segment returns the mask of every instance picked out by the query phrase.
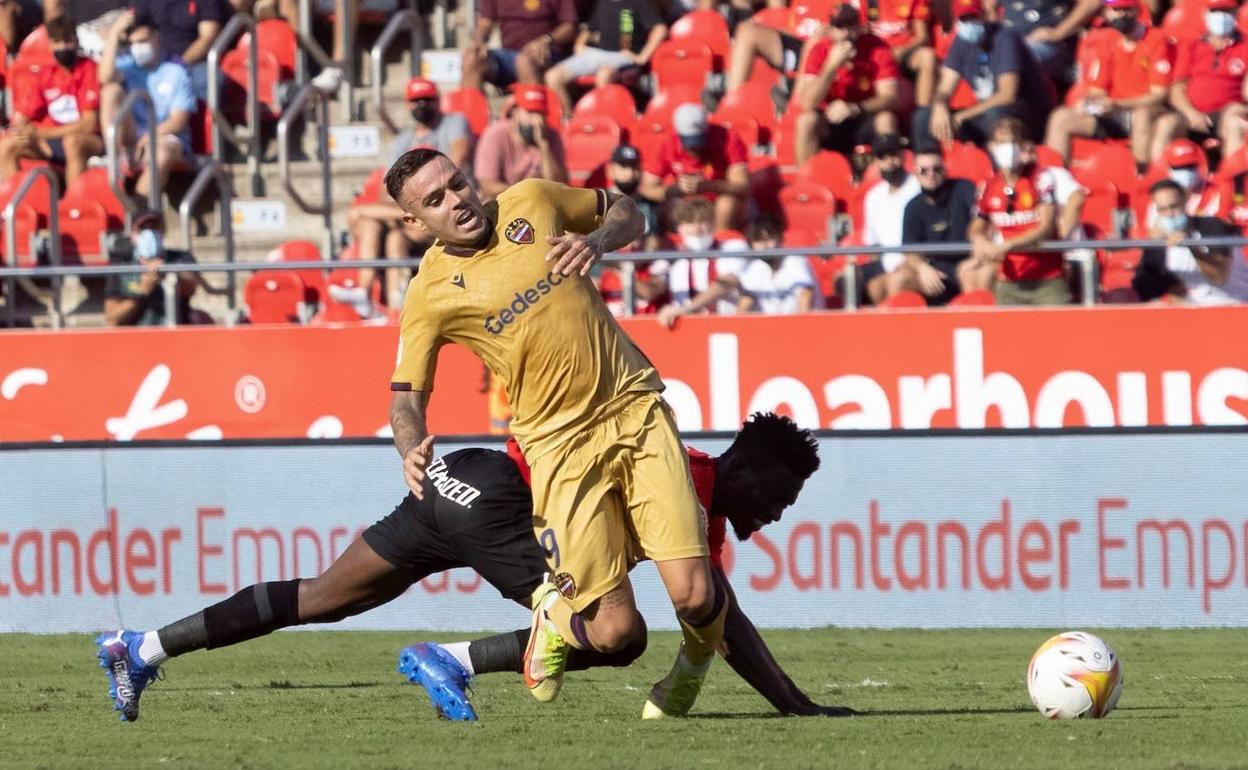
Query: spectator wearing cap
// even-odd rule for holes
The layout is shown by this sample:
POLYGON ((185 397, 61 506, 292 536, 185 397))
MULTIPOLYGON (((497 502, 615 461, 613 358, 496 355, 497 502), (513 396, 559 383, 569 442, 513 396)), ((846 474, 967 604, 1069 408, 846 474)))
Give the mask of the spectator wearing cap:
MULTIPOLYGON (((187 264, 195 261, 189 252, 165 248, 163 242, 164 228, 163 219, 159 213, 148 211, 136 215, 133 220, 126 248, 109 253, 110 264, 133 264, 143 269, 140 273, 108 275, 105 288, 104 311, 106 323, 110 326, 163 326, 166 320, 166 286, 159 268, 166 264, 187 264)), ((178 273, 173 285, 176 292, 176 324, 197 323, 205 314, 192 312, 190 300, 200 282, 195 273, 178 273)))
POLYGON ((41 66, 24 88, 13 94, 14 109, 9 128, 0 139, 0 179, 7 179, 17 172, 20 159, 25 158, 50 161, 64 165, 67 184, 71 183, 85 170, 88 158, 105 152, 99 126, 100 95, 96 63, 79 53, 76 22, 66 15, 48 21, 46 28, 55 63, 49 66, 41 66))
MULTIPOLYGON (((435 84, 425 78, 415 77, 408 81, 405 92, 413 122, 393 139, 387 149, 387 168, 408 150, 423 147, 439 150, 467 175, 471 176, 472 133, 466 118, 458 112, 441 113, 438 90, 435 84)), ((379 201, 354 205, 348 210, 348 225, 361 260, 380 259, 384 251, 385 259, 401 259, 421 256, 430 241, 427 233, 404 224, 402 210, 386 195, 379 201)), ((364 318, 372 314, 368 290, 378 275, 374 268, 361 268, 356 288, 359 296, 350 299, 364 318)), ((391 307, 400 306, 405 285, 401 271, 397 268, 386 270, 387 305, 391 307)))
POLYGON ((1004 3, 997 3, 1002 24, 1023 36, 1028 47, 1043 70, 1053 81, 1064 88, 1073 82, 1074 53, 1080 35, 1101 10, 1102 0, 1012 0, 1004 3))
MULTIPOLYGON (((944 60, 930 118, 930 134, 941 142, 957 139, 984 144, 992 127, 1007 115, 1015 115, 1026 126, 1042 127, 1053 105, 1054 95, 1051 85, 1019 32, 996 22, 986 21, 981 0, 953 0, 956 37, 944 60), (977 103, 955 113, 950 110, 949 103, 960 81, 967 82, 977 97, 977 103)), ((922 125, 921 111, 916 113, 915 123, 922 125)))
MULTIPOLYGON (((927 144, 915 148, 914 169, 921 188, 920 193, 907 203, 902 216, 902 245, 964 243, 975 212, 977 192, 973 183, 964 179, 949 177, 939 145, 927 144)), ((929 306, 945 305, 962 291, 961 273, 971 262, 969 254, 921 254, 912 252, 906 254, 904 263, 888 276, 887 293, 890 297, 907 290, 919 292, 925 297, 929 306)))
MULTIPOLYGON (((737 309, 739 313, 755 312, 770 315, 802 313, 810 312, 823 306, 819 284, 806 257, 799 255, 750 259, 739 276, 740 296, 737 309)), ((751 249, 757 251, 777 249, 782 247, 782 231, 778 222, 766 214, 750 221, 745 233, 751 249)))
POLYGON ((189 68, 198 98, 206 98, 208 77, 206 61, 208 51, 218 33, 232 14, 232 10, 224 0, 193 0, 187 3, 168 0, 134 0, 135 23, 155 28, 166 52, 189 68))
POLYGON ((1105 0, 1103 17, 1106 26, 1098 32, 1089 67, 1082 75, 1090 87, 1081 104, 1056 108, 1048 122, 1045 143, 1069 163, 1073 137, 1105 139, 1128 139, 1139 170, 1145 170, 1153 158, 1159 155, 1169 137, 1154 133, 1155 121, 1165 110, 1174 55, 1172 46, 1162 29, 1145 27, 1139 20, 1139 0, 1105 0))
POLYGON ((653 202, 641 195, 640 189, 643 177, 640 152, 632 145, 621 145, 614 150, 607 168, 608 191, 632 198, 636 202, 647 222, 642 243, 647 250, 654 250, 658 248, 661 228, 660 224, 659 207, 653 202))
POLYGON ((804 163, 822 148, 850 154, 860 145, 869 145, 876 134, 898 134, 898 122, 894 110, 897 104, 899 68, 887 43, 874 35, 863 31, 859 11, 852 5, 846 3, 839 6, 832 17, 827 35, 811 46, 806 62, 795 85, 794 96, 801 110, 795 126, 795 154, 799 163, 804 163))
POLYGON ((987 288, 996 277, 995 293, 998 305, 1057 305, 1070 303, 1071 295, 1066 279, 1063 254, 1028 250, 1055 234, 1058 218, 1054 179, 1047 171, 1025 161, 1021 146, 1025 136, 1024 127, 1017 117, 1006 116, 993 127, 989 147, 997 171, 981 191, 974 218, 968 230, 973 262, 962 274, 963 288, 968 291, 987 288))
POLYGON ((1243 145, 1248 111, 1244 102, 1248 100, 1248 43, 1236 27, 1236 0, 1209 0, 1205 17, 1207 35, 1178 48, 1169 100, 1178 112, 1161 121, 1158 130, 1170 136, 1179 136, 1186 130, 1198 138, 1217 137, 1223 145, 1224 156, 1228 156, 1243 145))
MULTIPOLYGON (((907 171, 903 162, 903 147, 900 137, 895 134, 880 134, 875 137, 872 148, 881 177, 880 181, 870 187, 864 198, 864 224, 862 238, 865 246, 901 246, 903 242, 903 223, 905 210, 910 201, 919 194, 921 188, 918 179, 907 171)), ((877 304, 887 297, 889 276, 905 262, 905 255, 899 251, 883 253, 879 260, 870 263, 863 268, 863 283, 870 303, 877 304)))
POLYGON ((729 127, 709 124, 705 107, 691 102, 679 105, 673 113, 673 133, 652 157, 646 159, 641 191, 643 196, 659 204, 685 196, 700 195, 714 202, 715 226, 720 230, 735 228, 744 219, 749 192, 748 151, 742 138, 729 127))
POLYGON ((581 77, 595 76, 597 85, 602 86, 612 82, 620 71, 629 67, 645 67, 668 33, 662 9, 655 0, 596 0, 587 23, 582 26, 574 44, 573 55, 545 71, 546 84, 559 95, 567 113, 571 113, 572 100, 568 88, 570 83, 581 77))
POLYGON ((151 115, 146 103, 139 101, 131 113, 123 118, 119 130, 122 156, 133 159, 142 165, 142 171, 135 185, 136 196, 144 200, 150 189, 153 168, 149 161, 148 128, 155 121, 156 141, 155 155, 159 189, 164 190, 173 167, 191 156, 191 122, 198 108, 190 73, 183 65, 165 57, 156 28, 148 24, 137 24, 132 10, 121 13, 107 32, 99 74, 101 84, 101 118, 104 126, 112 123, 128 91, 145 90, 151 99, 155 114, 151 115), (118 52, 124 44, 127 52, 118 52))
POLYGON ((514 83, 542 83, 545 70, 569 54, 577 35, 578 12, 575 0, 482 0, 477 6, 477 18, 472 41, 462 54, 462 87, 479 90, 486 81, 501 89, 509 88, 514 83), (496 26, 500 30, 501 48, 489 50, 488 43, 496 26))
POLYGON ((1166 247, 1145 249, 1137 266, 1132 286, 1142 301, 1171 297, 1196 305, 1224 305, 1248 302, 1248 264, 1238 248, 1189 246, 1178 246, 1181 241, 1236 236, 1235 228, 1224 220, 1214 217, 1194 217, 1187 214, 1187 191, 1171 180, 1160 180, 1150 190, 1151 205, 1158 215, 1150 231, 1150 237, 1166 241, 1166 247))
POLYGON ((474 170, 482 194, 487 198, 493 198, 513 184, 527 178, 534 177, 565 183, 568 178, 565 150, 559 133, 546 123, 548 104, 544 87, 519 84, 514 90, 514 102, 503 120, 492 123, 481 136, 476 150, 474 170))
MULTIPOLYGON (((672 328, 678 318, 685 315, 704 313, 734 314, 739 301, 740 275, 747 261, 743 258, 725 257, 693 256, 671 260, 656 260, 649 265, 651 296, 669 295, 670 301, 659 309, 658 320, 668 328, 672 328)), ((745 251, 749 246, 737 232, 718 232, 715 223, 715 206, 700 195, 679 199, 673 208, 673 218, 675 225, 674 245, 677 250, 703 253, 716 251, 745 251)))
MULTIPOLYGON (((1188 139, 1178 139, 1167 145, 1162 153, 1162 162, 1167 178, 1183 188, 1186 213, 1190 216, 1222 216, 1228 213, 1231 202, 1228 196, 1223 196, 1223 190, 1208 179, 1208 161, 1203 150, 1194 142, 1188 139)), ((1155 225, 1157 214, 1151 202, 1145 215, 1145 226, 1150 232, 1155 225)))

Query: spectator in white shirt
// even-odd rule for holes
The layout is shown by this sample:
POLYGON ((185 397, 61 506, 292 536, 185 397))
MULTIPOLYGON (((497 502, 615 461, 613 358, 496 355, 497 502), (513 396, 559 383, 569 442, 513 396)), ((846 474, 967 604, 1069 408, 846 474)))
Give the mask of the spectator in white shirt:
MULTIPOLYGON (((741 295, 738 304, 739 313, 758 312, 769 315, 789 314, 809 312, 823 305, 818 283, 806 257, 797 254, 781 257, 755 258, 748 263, 740 276, 741 295)), ((781 247, 781 232, 777 222, 767 216, 752 221, 745 233, 752 250, 776 249, 781 247)))
MULTIPOLYGON (((918 180, 904 168, 903 149, 900 136, 895 134, 881 134, 875 138, 872 148, 882 179, 869 190, 864 199, 864 215, 863 244, 870 246, 900 246, 903 241, 903 222, 906 205, 921 192, 921 188, 918 180)), ((869 302, 877 304, 888 296, 888 274, 893 272, 905 262, 905 254, 897 251, 883 254, 878 262, 873 262, 864 267, 862 274, 869 302)))
MULTIPOLYGON (((650 264, 651 286, 656 294, 669 293, 670 301, 659 310, 658 318, 665 327, 671 328, 680 316, 704 312, 735 313, 739 297, 740 283, 739 276, 747 261, 740 258, 691 257, 686 259, 656 260, 650 264)), ((676 231, 675 249, 696 252, 723 251, 741 251, 748 247, 741 238, 727 238, 725 233, 717 234, 715 230, 715 205, 704 197, 690 196, 679 200, 672 212, 676 231)))

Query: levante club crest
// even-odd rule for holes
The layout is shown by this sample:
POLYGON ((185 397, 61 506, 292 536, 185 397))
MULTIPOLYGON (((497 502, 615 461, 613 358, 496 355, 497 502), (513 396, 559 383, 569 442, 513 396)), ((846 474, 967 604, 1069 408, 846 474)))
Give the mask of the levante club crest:
POLYGON ((506 238, 511 241, 518 244, 525 245, 534 243, 535 238, 534 233, 534 227, 525 219, 519 218, 512 221, 507 227, 505 233, 506 238))

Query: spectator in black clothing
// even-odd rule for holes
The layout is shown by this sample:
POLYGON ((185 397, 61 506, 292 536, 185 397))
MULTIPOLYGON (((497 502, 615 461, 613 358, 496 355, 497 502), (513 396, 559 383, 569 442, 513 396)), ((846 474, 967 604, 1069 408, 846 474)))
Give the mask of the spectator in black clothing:
MULTIPOLYGON (((1005 115, 1014 115, 1033 131, 1040 135, 1054 103, 1055 92, 1021 34, 999 23, 986 21, 980 0, 953 0, 956 39, 950 48, 943 63, 930 117, 930 135, 941 142, 958 139, 984 144, 992 126, 1005 115), (975 92, 977 103, 953 114, 948 104, 961 80, 965 80, 975 92)), ((929 138, 922 131, 926 118, 921 109, 915 112, 916 144, 929 138)))
MULTIPOLYGON (((107 280, 104 307, 106 323, 111 326, 162 326, 166 320, 166 294, 160 267, 167 263, 189 263, 195 261, 189 252, 163 248, 163 219, 159 213, 149 211, 136 215, 131 228, 130 249, 109 255, 112 264, 136 264, 144 269, 141 273, 110 275, 107 280)), ((195 318, 189 302, 200 282, 194 273, 178 273, 177 282, 177 324, 193 323, 195 318)))
MULTIPOLYGON (((922 191, 906 205, 903 218, 903 245, 965 242, 978 197, 974 184, 964 179, 948 178, 942 153, 936 145, 924 145, 917 149, 914 158, 914 170, 922 191)), ((927 254, 907 253, 905 262, 895 271, 888 275, 887 292, 890 297, 904 290, 918 291, 926 297, 929 306, 944 305, 961 292, 960 268, 969 258, 969 252, 964 254, 927 254)))
POLYGON ((613 81, 619 72, 630 67, 645 67, 667 34, 667 26, 660 8, 651 0, 597 0, 586 24, 582 25, 574 44, 573 55, 547 70, 545 76, 546 84, 559 95, 567 113, 571 114, 572 102, 568 87, 577 78, 594 75, 597 85, 601 86, 613 81))
POLYGON ((206 99, 208 76, 205 59, 212 42, 232 13, 230 6, 223 0, 134 0, 135 26, 151 26, 156 29, 162 43, 162 49, 171 56, 179 59, 190 70, 198 99, 206 99))
POLYGON ((1067 86, 1074 81, 1073 65, 1076 46, 1081 33, 1102 10, 1103 0, 1012 0, 998 5, 1002 12, 1001 21, 1004 26, 1012 29, 1022 35, 1038 63, 1055 82, 1067 86))

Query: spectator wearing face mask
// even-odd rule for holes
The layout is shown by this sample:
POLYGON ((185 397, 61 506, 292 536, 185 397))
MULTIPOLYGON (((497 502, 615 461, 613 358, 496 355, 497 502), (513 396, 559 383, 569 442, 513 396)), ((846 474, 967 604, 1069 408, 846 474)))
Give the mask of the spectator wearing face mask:
MULTIPOLYGON (((740 296, 737 309, 739 313, 753 312, 774 315, 811 312, 823 306, 819 284, 806 257, 799 255, 790 255, 782 257, 753 258, 747 263, 739 276, 740 296)), ((752 250, 770 250, 782 247, 782 232, 778 223, 767 215, 752 220, 746 231, 746 237, 752 250)))
POLYGON ((633 199, 645 217, 646 227, 643 239, 644 249, 655 250, 659 247, 660 229, 660 213, 658 205, 643 196, 641 190, 643 176, 641 156, 637 148, 630 145, 621 145, 614 150, 607 167, 608 191, 627 196, 633 199))
MULTIPOLYGON (((680 316, 707 312, 731 314, 736 312, 741 285, 739 277, 745 265, 745 260, 740 258, 697 256, 672 260, 656 260, 650 264, 651 287, 655 296, 669 295, 670 301, 659 310, 658 318, 663 325, 671 328, 680 316)), ((674 245, 677 250, 703 253, 714 251, 744 251, 748 245, 739 238, 719 237, 716 232, 713 205, 704 198, 695 196, 682 199, 672 208, 675 227, 674 245)))
POLYGON ((1187 214, 1187 192, 1173 180, 1163 180, 1153 185, 1150 195, 1157 217, 1149 236, 1166 241, 1165 248, 1144 249, 1131 285, 1143 302, 1169 296, 1196 305, 1219 305, 1238 304, 1248 301, 1248 266, 1238 248, 1189 246, 1179 246, 1180 241, 1236 235, 1235 229, 1226 221, 1212 217, 1192 217, 1187 214))
POLYGON ((1047 171, 1024 161, 1020 145, 1024 139, 1023 125, 1016 117, 1005 117, 993 127, 988 148, 998 171, 986 184, 979 197, 975 216, 968 231, 975 266, 964 273, 967 291, 988 287, 996 278, 995 292, 997 303, 1003 305, 1059 305, 1070 303, 1071 295, 1065 276, 1063 255, 1059 253, 1028 251, 1030 247, 1054 236, 1058 220, 1054 179, 1047 171))
POLYGON ((1185 130, 1199 138, 1216 136, 1223 144, 1224 157, 1234 152, 1244 143, 1245 123, 1248 118, 1248 107, 1244 103, 1248 98, 1248 43, 1237 29, 1235 15, 1237 8, 1236 0, 1210 0, 1205 15, 1207 34, 1202 38, 1179 47, 1175 64, 1170 99, 1178 114, 1169 116, 1157 129, 1171 136, 1180 135, 1185 130))
POLYGON ((869 145, 876 134, 898 134, 897 105, 900 70, 892 50, 885 41, 863 29, 859 10, 846 1, 834 11, 826 36, 812 45, 801 73, 795 84, 793 96, 801 110, 795 126, 794 148, 797 161, 803 164, 821 149, 830 149, 849 155, 862 145, 869 145))
MULTIPOLYGON (((1167 145, 1162 155, 1167 178, 1183 188, 1187 215, 1212 217, 1224 215, 1232 203, 1220 187, 1211 183, 1207 175, 1208 161, 1202 149, 1193 140, 1179 139, 1167 145)), ((1151 231, 1156 224, 1157 214, 1151 196, 1145 219, 1145 227, 1151 231)))
POLYGON ((55 64, 40 67, 21 83, 13 95, 14 109, 9 128, 0 139, 0 179, 7 179, 18 171, 19 159, 26 158, 49 161, 64 165, 67 186, 85 170, 88 158, 104 153, 99 123, 100 92, 96 63, 79 54, 76 22, 65 15, 48 21, 46 28, 55 64))
POLYGON ((136 196, 145 199, 151 187, 152 165, 149 161, 148 128, 154 119, 156 126, 156 166, 160 190, 164 190, 173 166, 191 157, 191 121, 198 108, 191 76, 184 66, 163 56, 156 28, 135 23, 135 15, 131 10, 121 14, 108 32, 99 73, 101 84, 101 117, 104 125, 109 125, 116 115, 128 91, 146 90, 155 109, 155 117, 141 100, 121 122, 120 141, 123 158, 132 159, 141 165, 142 171, 135 185, 136 196), (122 53, 118 50, 127 43, 129 51, 122 53))
POLYGON ((1145 27, 1139 20, 1139 0, 1105 0, 1103 17, 1107 28, 1098 33, 1088 69, 1083 76, 1090 88, 1081 103, 1072 107, 1060 107, 1050 116, 1045 142, 1069 164, 1073 137, 1105 139, 1128 139, 1139 170, 1147 169, 1152 158, 1157 156, 1170 138, 1153 130, 1157 118, 1164 112, 1174 54, 1167 36, 1161 29, 1145 27))
POLYGON ((473 169, 484 197, 493 198, 518 181, 533 177, 566 183, 568 178, 565 150, 559 132, 549 126, 546 121, 548 104, 545 88, 520 84, 514 88, 514 103, 505 119, 492 123, 482 135, 478 143, 473 169))
MULTIPOLYGON (((884 134, 876 137, 871 147, 882 179, 866 192, 863 208, 864 214, 863 243, 868 246, 901 246, 903 239, 903 227, 904 211, 909 203, 920 191, 920 182, 906 170, 903 161, 903 148, 899 135, 884 134)), ((872 304, 877 304, 888 297, 888 278, 905 262, 905 255, 899 251, 883 253, 878 260, 870 262, 862 269, 862 282, 865 287, 867 297, 872 304)))
MULTIPOLYGON (((964 242, 974 214, 977 194, 974 184, 967 180, 949 177, 942 152, 936 144, 919 145, 914 152, 915 172, 921 188, 920 193, 906 205, 902 219, 902 243, 907 245, 964 242)), ((962 291, 961 272, 974 263, 968 254, 928 254, 908 253, 903 264, 888 277, 888 297, 907 290, 921 292, 930 306, 945 305, 962 291)))
MULTIPOLYGON (((1053 105, 1054 95, 1051 85, 1019 32, 996 22, 987 22, 980 0, 953 0, 956 38, 946 55, 941 71, 930 119, 930 134, 942 142, 958 139, 982 144, 987 140, 989 131, 1003 116, 1014 115, 1026 126, 1042 127, 1053 105), (974 105, 955 112, 949 108, 949 101, 962 80, 969 84, 978 99, 974 105)), ((917 112, 915 119, 921 128, 922 116, 917 112)))
POLYGON ((155 28, 170 55, 179 59, 190 71, 198 98, 206 99, 208 76, 206 58, 213 41, 232 14, 232 10, 224 0, 136 0, 133 4, 137 23, 155 28))
MULTIPOLYGON (((164 248, 163 242, 163 218, 157 212, 144 212, 134 216, 130 236, 130 248, 123 253, 110 254, 110 264, 133 264, 143 270, 132 274, 109 275, 106 283, 104 309, 106 323, 111 326, 162 326, 166 320, 166 288, 160 268, 166 264, 195 262, 189 252, 164 248)), ((194 273, 179 273, 176 282, 176 324, 197 323, 204 315, 191 310, 190 299, 200 282, 194 273)))
POLYGON ((654 156, 646 159, 641 190, 644 197, 661 204, 684 196, 698 195, 713 202, 714 220, 717 229, 736 228, 744 220, 749 192, 748 151, 744 142, 736 132, 724 126, 709 124, 705 108, 698 103, 686 103, 677 107, 673 114, 673 133, 654 156))

